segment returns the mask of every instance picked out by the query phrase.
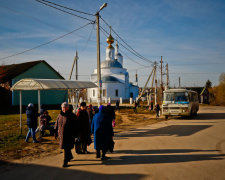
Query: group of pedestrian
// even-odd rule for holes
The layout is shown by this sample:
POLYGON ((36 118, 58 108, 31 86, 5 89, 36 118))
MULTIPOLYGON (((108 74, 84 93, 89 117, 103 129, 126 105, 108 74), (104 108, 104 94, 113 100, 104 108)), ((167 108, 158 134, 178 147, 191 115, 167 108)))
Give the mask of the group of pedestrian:
POLYGON ((29 103, 26 109, 27 122, 28 130, 26 137, 25 142, 29 142, 29 139, 32 135, 33 141, 34 143, 38 143, 37 139, 36 138, 36 134, 39 130, 40 131, 40 135, 43 136, 45 132, 45 130, 49 130, 51 135, 53 134, 54 129, 51 125, 53 124, 51 122, 50 124, 51 118, 49 115, 45 105, 42 105, 40 111, 40 113, 38 113, 36 108, 35 108, 34 104, 30 103, 29 103), (37 120, 40 115, 40 125, 41 126, 37 127, 37 120))
POLYGON ((69 162, 73 157, 71 151, 75 143, 75 149, 78 154, 85 154, 89 153, 86 147, 92 143, 91 134, 94 134, 94 147, 96 150, 96 158, 101 158, 101 160, 107 160, 106 154, 107 150, 112 152, 114 144, 113 139, 114 134, 113 131, 112 123, 115 119, 115 113, 113 109, 109 103, 107 107, 100 106, 98 110, 90 105, 87 107, 85 102, 82 102, 76 114, 72 112, 72 109, 68 103, 64 102, 61 106, 61 111, 56 120, 55 129, 55 138, 59 138, 59 144, 61 149, 64 149, 64 158, 63 167, 67 167, 69 162))

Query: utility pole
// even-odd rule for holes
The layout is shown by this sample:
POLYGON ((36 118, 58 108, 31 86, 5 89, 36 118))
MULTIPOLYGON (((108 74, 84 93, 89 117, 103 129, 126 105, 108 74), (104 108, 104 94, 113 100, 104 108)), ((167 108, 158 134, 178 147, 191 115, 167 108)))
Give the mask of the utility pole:
POLYGON ((179 78, 179 89, 181 87, 180 76, 179 78))
POLYGON ((157 63, 155 61, 155 77, 154 75, 155 79, 155 106, 157 103, 157 73, 156 69, 157 67, 157 63))
POLYGON ((76 69, 74 70, 76 70, 75 75, 75 80, 78 80, 78 58, 79 60, 78 56, 78 52, 76 51, 75 61, 75 65, 76 69))
POLYGON ((136 80, 136 84, 138 87, 138 76, 137 71, 136 69, 135 82, 136 80))
POLYGON ((166 69, 167 78, 167 82, 166 85, 168 89, 169 87, 169 73, 168 68, 168 64, 167 62, 166 69))
POLYGON ((162 65, 163 61, 162 60, 162 55, 161 58, 161 62, 160 60, 161 66, 161 83, 160 81, 161 85, 159 86, 161 86, 161 90, 163 90, 163 78, 162 69, 162 65))
POLYGON ((138 100, 141 98, 144 92, 151 77, 153 73, 154 71, 155 73, 155 69, 156 67, 154 65, 154 69, 153 67, 152 71, 149 76, 142 91, 138 98, 138 100))
POLYGON ((161 62, 160 60, 161 66, 161 76, 160 89, 160 93, 161 97, 160 98, 162 102, 163 92, 163 79, 162 66, 163 61, 162 60, 162 55, 161 58, 161 62))
POLYGON ((100 8, 100 10, 96 12, 95 17, 96 15, 96 33, 97 49, 97 77, 98 93, 98 106, 102 105, 101 104, 102 98, 101 94, 102 88, 101 71, 101 69, 100 65, 101 67, 100 54, 100 39, 99 24, 99 12, 108 5, 106 4, 108 3, 104 3, 100 8))

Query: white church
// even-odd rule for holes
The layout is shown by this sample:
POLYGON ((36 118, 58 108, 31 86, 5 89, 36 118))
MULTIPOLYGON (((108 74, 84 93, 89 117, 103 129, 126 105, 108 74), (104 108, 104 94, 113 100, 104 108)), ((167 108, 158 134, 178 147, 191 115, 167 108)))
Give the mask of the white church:
MULTIPOLYGON (((102 98, 103 102, 114 102, 118 100, 126 101, 129 102, 131 97, 135 100, 138 96, 138 92, 139 90, 137 85, 133 85, 133 84, 129 82, 129 74, 127 71, 127 69, 123 68, 123 57, 119 51, 118 43, 116 43, 116 45, 115 50, 112 45, 114 41, 114 40, 110 33, 109 37, 107 38, 107 42, 109 45, 106 49, 106 60, 101 62, 101 69, 102 91, 102 98)), ((87 98, 89 102, 97 102, 98 100, 98 88, 89 88, 87 91, 87 98)), ((95 83, 97 84, 97 69, 94 69, 93 73, 91 75, 90 80, 95 83)))

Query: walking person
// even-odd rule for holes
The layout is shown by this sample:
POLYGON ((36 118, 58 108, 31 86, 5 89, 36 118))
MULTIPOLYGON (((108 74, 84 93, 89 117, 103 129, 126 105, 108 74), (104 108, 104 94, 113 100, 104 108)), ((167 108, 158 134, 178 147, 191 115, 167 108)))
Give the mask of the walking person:
POLYGON ((112 108, 111 103, 108 103, 106 108, 106 112, 108 116, 110 122, 111 121, 112 122, 112 126, 115 127, 116 123, 115 125, 115 111, 113 107, 112 108))
POLYGON ((159 116, 159 113, 161 109, 160 110, 160 105, 157 103, 155 107, 156 114, 156 118, 160 117, 159 116))
POLYGON ((106 112, 103 105, 102 104, 99 108, 99 112, 95 115, 92 122, 91 131, 94 135, 94 147, 96 150, 96 158, 100 158, 101 156, 101 160, 105 160, 107 159, 106 154, 107 151, 110 150, 111 142, 112 144, 112 139, 114 135, 112 125, 112 121, 108 121, 110 120, 107 118, 106 112))
POLYGON ((94 112, 93 106, 92 108, 92 104, 89 104, 88 109, 87 107, 87 111, 89 116, 89 124, 91 125, 93 118, 94 114, 93 110, 94 112))
POLYGON ((150 106, 150 112, 154 111, 153 110, 153 101, 151 101, 150 106))
POLYGON ((118 99, 116 102, 116 109, 119 113, 119 105, 120 103, 118 99))
POLYGON ((26 111, 27 121, 28 131, 25 141, 28 142, 31 135, 33 139, 34 144, 35 143, 39 143, 38 142, 36 138, 35 133, 37 126, 37 119, 39 115, 39 114, 32 103, 29 103, 27 109, 26 107, 26 111))
POLYGON ((76 136, 77 138, 79 127, 79 126, 76 115, 72 112, 71 108, 69 108, 69 104, 67 102, 63 102, 61 106, 61 111, 57 118, 55 126, 55 137, 56 139, 59 138, 59 145, 61 149, 64 149, 64 158, 63 167, 68 167, 68 163, 73 157, 71 151, 71 150, 74 146, 74 140, 76 136))
POLYGON ((137 113, 137 108, 138 104, 137 101, 134 101, 134 113, 137 113))
POLYGON ((79 135, 81 143, 82 148, 82 152, 83 154, 88 153, 90 153, 87 150, 87 145, 90 145, 91 141, 91 133, 90 129, 89 116, 87 111, 86 102, 82 102, 80 105, 80 109, 77 113, 78 123, 79 121, 80 127, 80 135, 79 135))

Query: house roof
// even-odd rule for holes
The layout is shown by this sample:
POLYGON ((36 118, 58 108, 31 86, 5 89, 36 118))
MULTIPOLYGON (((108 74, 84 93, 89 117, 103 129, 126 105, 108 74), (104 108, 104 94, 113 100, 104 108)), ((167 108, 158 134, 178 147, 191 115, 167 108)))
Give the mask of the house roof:
POLYGON ((58 72, 49 65, 46 61, 42 60, 37 60, 39 61, 34 61, 28 62, 17 64, 6 65, 0 66, 0 83, 2 83, 7 82, 11 80, 15 77, 23 73, 33 67, 41 63, 44 63, 50 68, 63 79, 64 79, 58 72))

